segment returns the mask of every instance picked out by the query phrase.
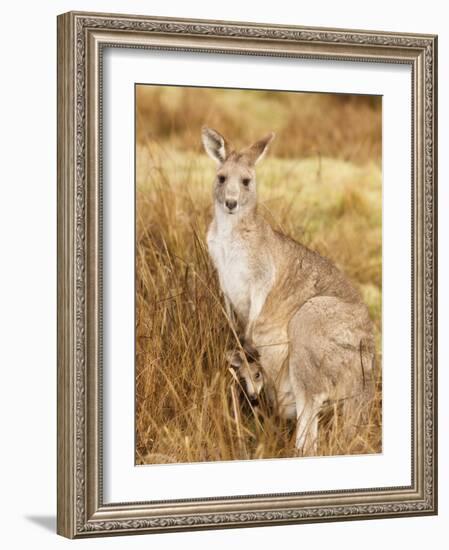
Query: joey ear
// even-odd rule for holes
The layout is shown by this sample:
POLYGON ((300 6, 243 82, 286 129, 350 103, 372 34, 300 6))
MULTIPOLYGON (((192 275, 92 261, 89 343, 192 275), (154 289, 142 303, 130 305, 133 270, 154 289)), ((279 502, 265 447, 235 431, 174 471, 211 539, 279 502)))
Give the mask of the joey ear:
POLYGON ((244 349, 245 357, 248 363, 252 363, 256 362, 260 360, 260 354, 258 350, 254 347, 252 343, 248 342, 245 342, 243 347, 244 349))
POLYGON ((244 150, 243 153, 252 165, 254 165, 262 159, 265 155, 271 142, 272 142, 275 136, 274 132, 271 133, 257 141, 249 147, 244 150))
POLYGON ((201 135, 204 148, 208 155, 219 164, 222 164, 226 159, 229 153, 229 146, 225 139, 221 134, 214 130, 203 126, 201 135))
POLYGON ((230 366, 236 369, 240 368, 242 366, 243 360, 242 362, 242 357, 239 351, 238 350, 234 350, 232 351, 227 351, 226 354, 226 359, 230 366))

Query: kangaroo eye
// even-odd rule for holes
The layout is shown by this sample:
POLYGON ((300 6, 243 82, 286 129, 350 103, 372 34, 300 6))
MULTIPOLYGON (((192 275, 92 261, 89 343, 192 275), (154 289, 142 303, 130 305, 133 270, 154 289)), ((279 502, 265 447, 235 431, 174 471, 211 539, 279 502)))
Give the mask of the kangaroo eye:
POLYGON ((242 184, 246 187, 248 187, 250 183, 250 178, 243 178, 242 180, 242 184))
POLYGON ((256 372, 254 376, 254 379, 257 380, 261 378, 261 374, 260 372, 256 372))
POLYGON ((218 177, 218 181, 221 185, 222 184, 225 182, 226 178, 224 175, 219 175, 218 177))

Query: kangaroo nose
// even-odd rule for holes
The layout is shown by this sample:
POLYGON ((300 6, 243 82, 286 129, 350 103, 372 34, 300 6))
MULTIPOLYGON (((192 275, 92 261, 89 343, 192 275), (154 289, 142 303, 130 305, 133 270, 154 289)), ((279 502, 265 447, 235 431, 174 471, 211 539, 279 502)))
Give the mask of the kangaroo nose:
POLYGON ((230 210, 234 210, 237 205, 237 201, 235 200, 226 200, 225 203, 226 207, 230 210))

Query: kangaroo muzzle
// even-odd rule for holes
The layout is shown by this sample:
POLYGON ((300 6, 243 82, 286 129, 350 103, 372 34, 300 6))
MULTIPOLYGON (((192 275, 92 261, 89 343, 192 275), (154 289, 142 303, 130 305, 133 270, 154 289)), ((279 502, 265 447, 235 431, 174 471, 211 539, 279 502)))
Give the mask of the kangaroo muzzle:
POLYGON ((225 201, 225 205, 230 212, 234 211, 236 209, 238 202, 237 204, 237 200, 230 199, 225 201))

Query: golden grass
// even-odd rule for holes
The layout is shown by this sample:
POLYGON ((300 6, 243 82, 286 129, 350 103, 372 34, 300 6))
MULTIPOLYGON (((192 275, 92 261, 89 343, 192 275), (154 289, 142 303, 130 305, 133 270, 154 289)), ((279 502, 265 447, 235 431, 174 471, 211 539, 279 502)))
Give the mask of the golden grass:
MULTIPOLYGON (((136 274, 136 460, 138 464, 288 457, 295 456, 294 441, 295 423, 279 420, 264 406, 257 413, 245 402, 233 373, 226 366, 224 352, 235 346, 235 338, 228 327, 216 278, 205 245, 205 234, 211 218, 211 190, 214 168, 210 160, 200 152, 198 129, 211 114, 207 108, 199 109, 194 100, 209 90, 187 90, 186 99, 179 90, 147 87, 157 98, 152 106, 148 92, 138 95, 136 274), (191 125, 179 121, 181 106, 191 125), (153 110, 163 102, 165 110, 156 116, 153 110), (186 102, 193 103, 186 112, 186 102)), ((298 240, 328 256, 359 286, 375 323, 379 362, 381 334, 381 172, 375 147, 359 148, 358 160, 349 161, 344 152, 332 154, 288 154, 284 144, 278 142, 278 147, 262 162, 258 171, 258 190, 261 207, 271 222, 298 240)), ((354 438, 348 439, 337 416, 323 418, 319 448, 320 455, 368 453, 379 452, 381 447, 381 385, 379 380, 376 399, 354 438)), ((264 93, 256 100, 253 92, 226 92, 217 89, 210 97, 219 105, 216 128, 245 140, 238 116, 231 116, 237 102, 246 103, 244 108, 262 125, 256 114, 265 112, 268 101, 282 105, 291 101, 264 93)), ((378 123, 374 124, 367 143, 375 144, 379 140, 380 110, 366 101, 360 103, 345 99, 342 105, 352 104, 350 117, 355 120, 360 114, 360 125, 367 109, 377 113, 378 123)), ((307 94, 309 105, 334 106, 328 114, 332 125, 340 117, 338 103, 330 96, 307 94)))
POLYGON ((140 85, 136 88, 137 116, 137 141, 153 140, 164 141, 179 150, 201 152, 201 146, 198 138, 201 127, 205 125, 218 129, 226 137, 238 140, 236 145, 246 145, 270 131, 276 131, 277 138, 272 145, 271 152, 273 156, 284 158, 294 158, 319 155, 348 161, 360 165, 370 161, 379 163, 381 159, 381 96, 374 96, 261 91, 140 85))

